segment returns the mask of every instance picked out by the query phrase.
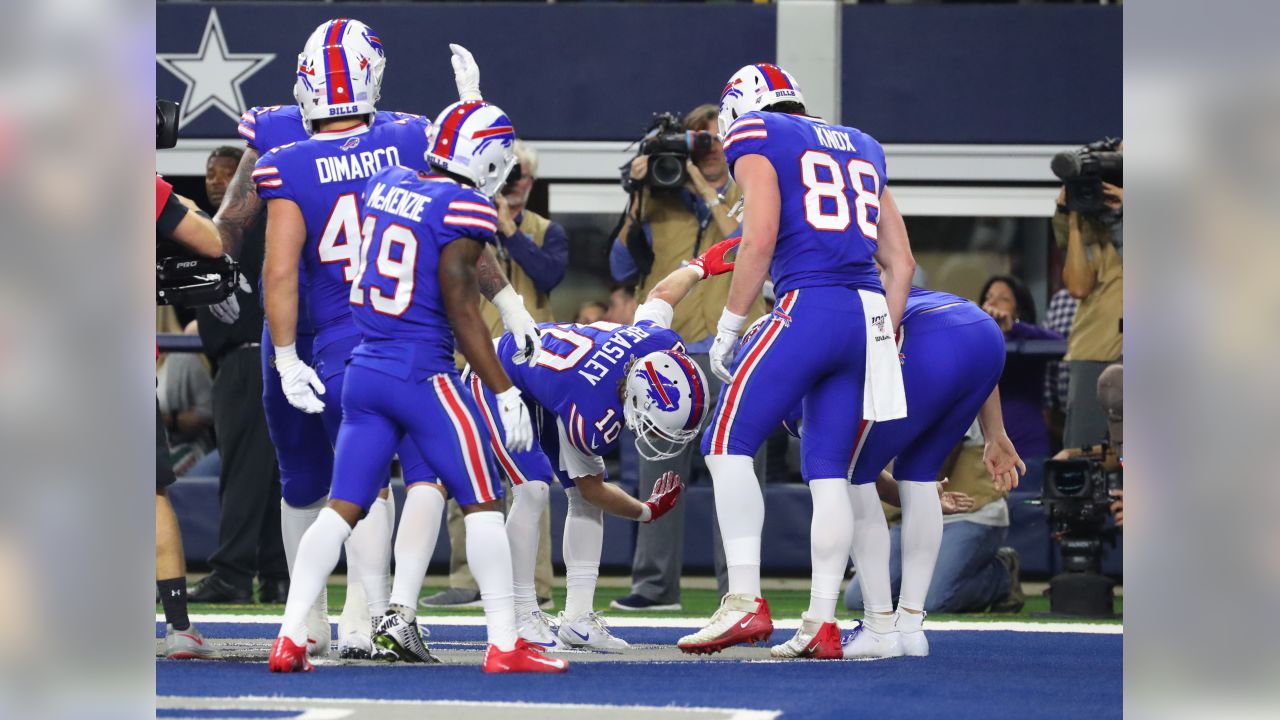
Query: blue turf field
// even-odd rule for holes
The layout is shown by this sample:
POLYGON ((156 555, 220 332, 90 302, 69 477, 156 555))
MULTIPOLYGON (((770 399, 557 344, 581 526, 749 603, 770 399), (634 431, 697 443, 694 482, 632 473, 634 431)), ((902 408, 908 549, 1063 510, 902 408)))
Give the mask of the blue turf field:
MULTIPOLYGON (((707 706, 783 710, 783 717, 904 718, 972 719, 1085 717, 1094 720, 1122 716, 1122 635, 993 631, 948 631, 931 633, 931 656, 875 662, 749 662, 706 659, 689 662, 579 662, 564 676, 486 676, 475 666, 319 666, 314 673, 286 676, 268 674, 264 663, 157 661, 157 694, 223 697, 283 695, 307 697, 453 700, 707 706)), ((469 626, 434 627, 431 641, 441 647, 482 641, 484 628, 469 626)), ((266 638, 274 634, 273 626, 231 623, 207 627, 208 637, 266 638)), ((673 643, 685 630, 666 628, 624 628, 617 633, 634 643, 673 643)), ((790 631, 777 631, 774 641, 785 639, 790 631)))

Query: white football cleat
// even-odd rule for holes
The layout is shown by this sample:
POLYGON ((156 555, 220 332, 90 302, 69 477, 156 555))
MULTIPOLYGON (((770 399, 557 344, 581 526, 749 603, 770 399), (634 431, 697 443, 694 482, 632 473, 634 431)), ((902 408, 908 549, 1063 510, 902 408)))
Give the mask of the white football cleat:
POLYGON ((872 630, 861 621, 860 620, 843 646, 843 658, 848 659, 858 659, 862 660, 891 658, 903 656, 904 652, 900 633, 896 630, 885 633, 878 633, 872 630))
POLYGON ((895 617, 895 627, 900 635, 904 655, 912 657, 924 657, 929 655, 929 644, 926 636, 922 629, 922 623, 928 613, 907 613, 900 610, 895 617))
POLYGON ((677 644, 679 649, 688 654, 712 654, 738 644, 766 642, 773 632, 771 612, 765 599, 743 594, 730 593, 724 596, 719 607, 706 626, 694 633, 682 637, 677 644))
POLYGON ((563 650, 569 647, 557 636, 557 630, 547 615, 536 609, 518 618, 518 636, 543 651, 563 650))
POLYGON ((431 654, 424 640, 424 636, 429 636, 429 631, 420 630, 415 619, 411 619, 399 612, 390 609, 379 621, 373 639, 374 646, 373 659, 392 662, 427 663, 435 664, 441 661, 431 654))
POLYGON ((593 611, 589 611, 569 621, 562 612, 559 616, 559 627, 557 633, 559 640, 572 648, 611 652, 621 651, 630 647, 626 641, 612 635, 604 621, 593 611))

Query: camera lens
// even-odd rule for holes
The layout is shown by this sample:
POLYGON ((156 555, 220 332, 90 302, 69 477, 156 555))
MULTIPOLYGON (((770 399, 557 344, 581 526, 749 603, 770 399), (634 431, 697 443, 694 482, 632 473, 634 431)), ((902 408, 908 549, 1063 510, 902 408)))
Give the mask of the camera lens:
POLYGON ((649 166, 650 179, 653 185, 660 187, 677 187, 681 182, 684 171, 684 167, 680 158, 672 155, 658 155, 651 158, 649 166))

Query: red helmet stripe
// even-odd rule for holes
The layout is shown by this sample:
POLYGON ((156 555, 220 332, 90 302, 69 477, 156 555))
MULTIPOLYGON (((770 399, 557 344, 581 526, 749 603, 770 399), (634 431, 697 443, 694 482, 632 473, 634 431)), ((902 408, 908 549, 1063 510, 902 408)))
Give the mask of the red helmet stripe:
POLYGON ((353 103, 355 100, 344 50, 340 43, 348 22, 345 18, 333 21, 326 38, 325 55, 327 97, 329 105, 353 103))
POLYGON ((645 367, 650 383, 657 391, 662 400, 665 405, 671 405, 671 401, 654 368, 652 362, 646 362, 645 367))
POLYGON ((456 110, 450 113, 444 122, 436 139, 436 143, 432 150, 434 154, 444 159, 448 160, 453 158, 460 130, 467 117, 480 107, 484 105, 483 101, 473 101, 460 104, 456 110))
POLYGON ((768 85, 770 90, 789 89, 793 89, 785 74, 775 65, 762 63, 755 65, 764 76, 768 85))

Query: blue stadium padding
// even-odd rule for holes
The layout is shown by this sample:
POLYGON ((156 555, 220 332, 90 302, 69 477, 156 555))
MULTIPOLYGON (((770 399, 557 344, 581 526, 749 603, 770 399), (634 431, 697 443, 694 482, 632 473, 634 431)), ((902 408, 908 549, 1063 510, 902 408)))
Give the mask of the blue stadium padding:
POLYGON ((1122 134, 1122 7, 1043 5, 858 5, 843 7, 842 123, 866 131, 882 142, 919 143, 1020 143, 1077 144, 1122 134))
MULTIPOLYGON (((653 113, 668 110, 684 112, 701 103, 715 102, 726 79, 743 64, 776 60, 776 7, 771 4, 737 3, 271 3, 159 3, 156 8, 157 53, 196 53, 212 9, 216 9, 229 51, 236 53, 273 53, 274 59, 244 80, 241 87, 248 105, 290 104, 294 60, 312 27, 335 16, 359 17, 378 33, 390 60, 380 108, 433 115, 456 98, 446 42, 463 43, 481 65, 484 94, 502 104, 523 137, 541 140, 633 140, 642 133, 653 113)), ((932 4, 843 6, 842 122, 869 132, 883 142, 942 143, 1044 143, 1070 145, 1122 132, 1122 7, 1032 5, 946 6, 932 4)), ((183 128, 184 137, 236 137, 236 119, 210 108, 183 128)), ((159 97, 184 98, 185 84, 157 63, 156 88, 159 97)), ((799 77, 801 86, 821 79, 799 77)))
MULTIPOLYGON (((485 675, 474 665, 410 666, 319 666, 314 672, 281 676, 267 672, 265 663, 164 661, 156 662, 157 696, 287 696, 317 698, 433 699, 484 702, 574 703, 751 708, 783 711, 783 718, 898 718, 960 720, 989 720, 994 717, 1041 718, 1085 717, 1097 720, 1122 717, 1122 636, 988 631, 933 632, 930 657, 864 663, 815 661, 747 662, 710 659, 681 663, 612 662, 572 664, 566 675, 485 675)), ((674 632, 653 630, 654 637, 672 638, 674 632)), ((773 641, 786 639, 787 631, 775 633, 773 641)))

